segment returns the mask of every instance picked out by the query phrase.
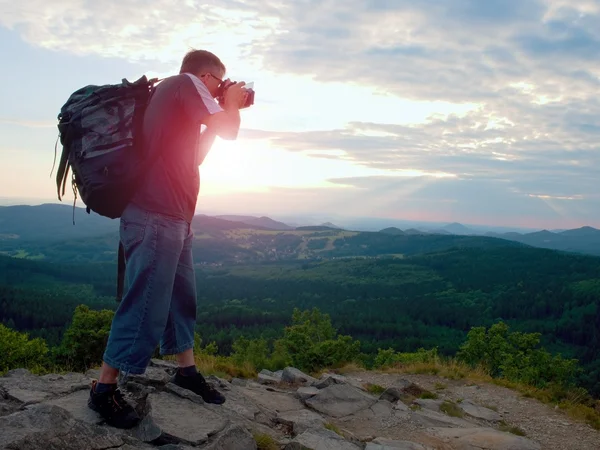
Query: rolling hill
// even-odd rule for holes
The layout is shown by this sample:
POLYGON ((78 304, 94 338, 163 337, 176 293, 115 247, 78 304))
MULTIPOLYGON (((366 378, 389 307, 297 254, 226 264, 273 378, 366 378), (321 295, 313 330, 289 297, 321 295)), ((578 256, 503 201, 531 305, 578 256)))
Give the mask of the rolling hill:
MULTIPOLYGON (((435 251, 454 246, 474 246, 523 245, 577 253, 600 255, 600 230, 590 227, 554 232, 546 230, 523 234, 518 232, 477 234, 463 224, 453 223, 438 229, 425 231, 413 228, 402 230, 396 227, 383 228, 380 232, 343 230, 332 224, 325 225, 293 227, 266 217, 234 215, 211 216, 199 214, 194 217, 192 225, 197 238, 195 244, 199 263, 218 263, 262 261, 289 259, 333 258, 343 256, 370 256, 374 254, 411 254, 415 248, 435 251)), ((117 247, 119 222, 93 214, 88 215, 83 208, 75 208, 75 225, 72 224, 73 208, 67 205, 48 204, 37 206, 16 206, 0 207, 0 252, 12 256, 63 261, 112 261, 117 247)))
POLYGON ((265 216, 260 217, 237 215, 218 215, 220 216, 215 216, 216 218, 234 222, 239 222, 244 223, 248 225, 255 226, 262 228, 277 230, 293 230, 293 227, 282 222, 277 221, 265 216))
POLYGON ((567 230, 558 232, 554 232, 546 230, 535 232, 522 234, 513 232, 509 233, 488 233, 486 235, 519 242, 528 245, 536 247, 558 250, 569 252, 582 253, 596 255, 600 255, 600 230, 590 227, 582 227, 580 228, 567 230))

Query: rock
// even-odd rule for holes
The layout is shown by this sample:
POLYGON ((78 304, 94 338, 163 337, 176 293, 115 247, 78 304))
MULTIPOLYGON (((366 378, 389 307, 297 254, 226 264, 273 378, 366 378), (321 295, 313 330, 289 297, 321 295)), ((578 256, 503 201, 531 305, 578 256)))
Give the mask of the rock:
POLYGON ((376 403, 377 399, 349 385, 343 385, 335 384, 321 390, 314 396, 304 401, 306 405, 315 410, 335 418, 343 417, 352 414, 369 407, 376 403))
POLYGON ((288 383, 293 384, 301 384, 308 385, 313 383, 317 381, 316 379, 310 376, 305 374, 299 370, 295 368, 291 367, 286 367, 282 373, 281 380, 288 383))
POLYGON ((417 443, 409 441, 401 440, 393 440, 381 438, 377 438, 370 442, 366 445, 365 450, 434 450, 430 447, 417 443))
POLYGON ((162 433, 161 429, 154 421, 151 415, 147 413, 133 430, 132 433, 134 437, 143 442, 147 442, 149 443, 155 441, 161 437, 162 433))
POLYGON ((303 404, 291 394, 276 392, 270 392, 266 393, 263 386, 261 386, 257 389, 243 389, 243 395, 257 405, 262 408, 272 412, 276 415, 276 413, 281 412, 298 410, 303 408, 303 404))
POLYGON ((290 427, 294 435, 298 435, 311 428, 321 428, 327 422, 322 416, 310 410, 302 409, 304 410, 290 411, 277 414, 277 417, 273 420, 277 423, 280 423, 290 427))
POLYGON ((39 391, 20 389, 18 388, 8 389, 8 398, 19 402, 25 405, 27 405, 39 403, 49 398, 53 397, 52 393, 39 391))
POLYGON ((307 430, 298 436, 285 446, 284 450, 361 450, 361 447, 347 441, 336 433, 327 429, 322 428, 307 430))
POLYGON ((44 450, 55 449, 68 450, 89 449, 100 450, 119 447, 125 444, 122 438, 118 433, 106 428, 91 425, 75 420, 70 413, 63 409, 53 405, 42 404, 8 416, 0 417, 0 448, 26 450, 44 450))
POLYGON ((282 381, 278 378, 264 374, 260 373, 259 375, 258 373, 257 379, 260 384, 277 384, 281 382, 282 381))
POLYGON ((460 449, 465 449, 506 450, 541 450, 541 446, 537 443, 529 439, 503 432, 490 428, 478 428, 464 428, 460 429, 454 428, 433 428, 426 430, 434 435, 443 439, 447 442, 452 442, 453 447, 460 449))
POLYGON ((313 386, 318 389, 322 389, 329 386, 333 384, 344 384, 348 381, 346 378, 340 375, 334 374, 323 374, 320 379, 312 383, 312 387, 313 386))
POLYGON ((266 369, 262 369, 259 373, 259 375, 265 375, 269 377, 276 378, 281 378, 279 377, 278 377, 272 372, 266 369))
POLYGON ((178 369, 178 365, 176 361, 163 360, 156 358, 152 358, 149 367, 157 367, 162 369, 166 371, 172 375, 174 375, 177 369, 178 369))
POLYGON ((173 383, 169 383, 165 385, 165 390, 174 394, 182 398, 187 399, 195 403, 200 404, 204 404, 202 397, 187 389, 184 389, 177 385, 173 383))
POLYGON ((446 414, 426 409, 411 412, 410 417, 413 422, 425 427, 456 427, 469 428, 473 426, 473 423, 463 419, 446 415, 446 414))
POLYGON ((372 410, 376 418, 384 418, 389 417, 392 413, 392 404, 388 402, 383 400, 379 400, 369 408, 372 410))
POLYGON ((411 400, 416 397, 417 399, 425 391, 418 386, 411 382, 406 380, 398 380, 394 386, 388 388, 380 395, 380 399, 390 401, 388 402, 394 403, 399 400, 405 401, 411 400))
POLYGON ((228 420, 196 403, 183 398, 177 397, 164 392, 149 394, 147 404, 153 421, 167 439, 172 438, 177 442, 193 445, 199 445, 206 442, 209 437, 224 429, 228 424, 228 420))
POLYGON ((234 386, 242 387, 246 387, 247 385, 247 380, 242 379, 238 378, 232 378, 231 382, 230 383, 234 386))
POLYGON ((440 411, 440 406, 441 406, 443 402, 442 400, 426 399, 414 399, 413 403, 418 405, 423 408, 438 412, 440 411))
MULTIPOLYGON (((373 421, 377 424, 386 422, 392 415, 393 408, 391 403, 384 400, 379 400, 369 407, 356 412, 355 413, 339 419, 344 422, 358 423, 365 425, 373 421)), ((409 413, 405 413, 404 416, 408 418, 409 413)), ((373 427, 378 425, 369 425, 373 427)), ((400 416, 396 413, 396 417, 400 416)))
POLYGON ((212 385, 215 389, 228 390, 229 390, 231 385, 230 384, 227 380, 218 377, 214 375, 210 375, 205 378, 208 384, 212 385))
POLYGON ((85 372, 85 376, 91 380, 98 380, 100 376, 100 369, 89 369, 85 372))
MULTIPOLYGON (((261 411, 258 406, 245 395, 246 389, 232 385, 232 389, 227 394, 226 402, 221 405, 204 404, 204 407, 224 415, 226 410, 230 417, 235 417, 252 421, 256 421, 261 411)), ((271 415, 274 417, 275 413, 271 415)))
POLYGON ((205 450, 257 450, 257 445, 251 433, 245 428, 239 425, 235 425, 226 429, 226 430, 219 434, 215 441, 206 447, 205 450))
POLYGON ((148 366, 143 374, 129 374, 127 381, 131 381, 139 383, 143 385, 161 387, 170 382, 172 376, 163 369, 163 368, 151 366, 148 366))
POLYGON ((396 401, 398 402, 394 403, 393 408, 395 410, 406 412, 407 412, 411 411, 409 407, 404 403, 401 401, 396 401))
POLYGON ((99 414, 88 407, 87 403, 89 396, 89 390, 81 390, 57 399, 46 400, 43 404, 57 406, 67 411, 72 415, 74 419, 93 425, 105 422, 99 414))
POLYGON ((497 412, 490 409, 475 404, 469 400, 465 400, 458 404, 458 405, 465 413, 471 416, 476 418, 495 422, 501 420, 501 416, 497 412))
POLYGON ((25 405, 39 403, 45 400, 74 392, 78 390, 90 389, 90 381, 85 375, 77 373, 69 373, 62 375, 51 374, 42 376, 33 375, 28 371, 24 369, 16 369, 8 372, 4 377, 0 377, 0 387, 4 395, 8 398, 16 401, 25 405))
POLYGON ((305 400, 319 393, 319 389, 315 387, 300 387, 296 392, 296 397, 300 399, 301 400, 305 400))

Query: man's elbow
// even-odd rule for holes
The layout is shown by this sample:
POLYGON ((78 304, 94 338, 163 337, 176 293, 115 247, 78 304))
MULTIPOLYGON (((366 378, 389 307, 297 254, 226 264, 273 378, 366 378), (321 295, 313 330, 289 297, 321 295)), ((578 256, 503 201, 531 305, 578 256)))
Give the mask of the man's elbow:
POLYGON ((212 129, 222 140, 236 140, 238 136, 240 123, 239 114, 237 118, 226 112, 220 112, 209 118, 206 124, 208 129, 212 129))

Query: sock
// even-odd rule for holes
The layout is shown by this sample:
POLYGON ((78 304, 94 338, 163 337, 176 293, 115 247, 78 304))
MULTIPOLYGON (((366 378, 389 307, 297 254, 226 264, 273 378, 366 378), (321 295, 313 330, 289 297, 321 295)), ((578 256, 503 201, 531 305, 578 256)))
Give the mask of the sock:
POLYGON ((113 383, 107 384, 98 382, 95 387, 95 393, 102 393, 109 392, 113 391, 116 387, 118 383, 113 383))
POLYGON ((193 376, 197 374, 198 373, 195 365, 191 365, 193 366, 184 367, 180 367, 179 370, 180 375, 185 376, 183 377, 193 376))

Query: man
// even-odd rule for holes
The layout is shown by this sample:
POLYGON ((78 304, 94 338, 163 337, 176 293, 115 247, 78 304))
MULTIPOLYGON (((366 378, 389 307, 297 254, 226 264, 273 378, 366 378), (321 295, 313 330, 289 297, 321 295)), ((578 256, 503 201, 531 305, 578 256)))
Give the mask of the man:
POLYGON ((222 404, 226 398, 210 386, 196 369, 193 351, 196 316, 196 291, 192 251, 193 234, 191 228, 199 190, 199 166, 217 136, 227 140, 236 140, 239 130, 241 109, 247 96, 243 81, 226 88, 222 105, 215 100, 226 71, 225 67, 218 57, 208 51, 192 50, 184 57, 179 74, 168 78, 158 84, 145 113, 143 125, 143 141, 148 157, 158 156, 130 204, 123 213, 120 222, 120 238, 125 250, 127 290, 114 316, 99 378, 92 384, 88 406, 98 412, 110 425, 120 428, 132 428, 140 419, 134 409, 126 402, 117 386, 118 375, 143 374, 158 344, 162 355, 176 355, 179 368, 172 382, 199 395, 208 403, 222 404), (203 124, 207 129, 200 133, 203 124))

